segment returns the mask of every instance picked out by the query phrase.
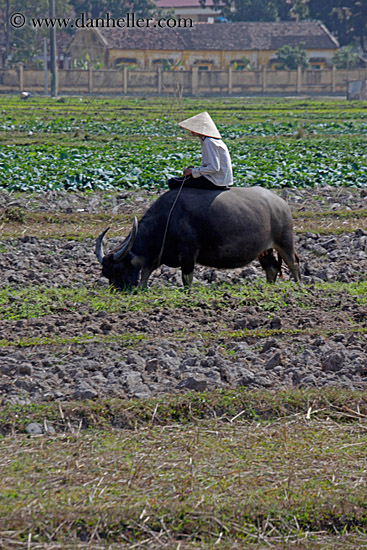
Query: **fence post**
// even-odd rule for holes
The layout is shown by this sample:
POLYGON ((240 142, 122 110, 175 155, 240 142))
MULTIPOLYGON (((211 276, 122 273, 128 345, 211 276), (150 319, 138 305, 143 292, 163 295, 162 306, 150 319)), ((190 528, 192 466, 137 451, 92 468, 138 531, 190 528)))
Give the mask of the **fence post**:
POLYGON ((162 93, 162 67, 158 66, 158 74, 157 91, 158 95, 161 95, 162 93))
POLYGON ((267 72, 266 67, 264 64, 262 67, 262 93, 266 93, 267 87, 267 80, 266 82, 267 72))
POLYGON ((93 68, 90 66, 88 69, 88 89, 89 93, 93 93, 93 68))
POLYGON ((128 69, 126 65, 123 69, 123 91, 125 95, 127 94, 128 86, 128 69))
POLYGON ((47 40, 45 37, 43 40, 43 52, 44 72, 44 93, 47 97, 48 93, 48 68, 47 49, 47 40))
POLYGON ((297 92, 298 94, 301 92, 302 84, 302 69, 300 65, 297 68, 297 92))
POLYGON ((192 91, 191 89, 192 95, 196 95, 198 90, 198 74, 199 70, 198 67, 192 67, 192 91))
POLYGON ((336 67, 334 64, 332 67, 332 93, 335 93, 336 89, 336 67))
POLYGON ((19 87, 19 91, 22 92, 24 91, 24 68, 23 63, 19 63, 18 66, 18 71, 19 87))
POLYGON ((232 94, 233 88, 233 69, 231 65, 229 65, 228 70, 228 93, 229 95, 232 94))

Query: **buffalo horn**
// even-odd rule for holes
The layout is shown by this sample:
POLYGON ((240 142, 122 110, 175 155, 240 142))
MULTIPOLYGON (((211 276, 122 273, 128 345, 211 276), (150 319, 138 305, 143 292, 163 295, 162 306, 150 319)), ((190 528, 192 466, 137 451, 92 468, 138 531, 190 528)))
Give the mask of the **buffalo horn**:
POLYGON ((98 237, 96 243, 95 251, 98 261, 102 264, 103 259, 104 255, 103 243, 102 243, 104 236, 106 233, 110 228, 106 228, 98 237))
POLYGON ((134 243, 136 236, 138 228, 138 221, 136 217, 134 217, 133 226, 131 231, 127 238, 124 241, 119 249, 114 252, 113 257, 114 262, 118 262, 121 260, 128 254, 132 247, 134 243))

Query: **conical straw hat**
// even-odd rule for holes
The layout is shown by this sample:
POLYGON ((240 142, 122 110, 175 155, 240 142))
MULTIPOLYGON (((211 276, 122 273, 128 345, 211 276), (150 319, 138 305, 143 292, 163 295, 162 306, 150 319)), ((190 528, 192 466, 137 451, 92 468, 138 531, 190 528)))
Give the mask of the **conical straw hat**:
POLYGON ((183 121, 179 123, 179 126, 183 128, 197 133, 208 137, 217 138, 222 138, 214 122, 208 113, 209 112, 202 112, 183 121))

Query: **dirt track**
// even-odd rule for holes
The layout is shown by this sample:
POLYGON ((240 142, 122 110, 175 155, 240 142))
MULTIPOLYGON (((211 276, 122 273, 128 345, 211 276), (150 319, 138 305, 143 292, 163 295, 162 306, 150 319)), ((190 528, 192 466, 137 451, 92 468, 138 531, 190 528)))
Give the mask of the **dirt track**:
MULTIPOLYGON (((108 396, 128 396, 145 397, 161 393, 238 386, 273 388, 292 385, 313 386, 338 385, 359 388, 367 386, 367 307, 340 287, 332 292, 320 291, 315 284, 320 282, 347 283, 364 281, 367 268, 367 232, 365 212, 366 191, 324 188, 310 191, 288 190, 284 193, 295 215, 296 245, 301 261, 301 270, 307 290, 301 301, 289 286, 278 284, 284 303, 279 311, 270 312, 256 302, 224 294, 219 305, 214 301, 191 307, 154 307, 146 311, 113 313, 95 312, 85 303, 76 312, 60 311, 38 318, 0 321, 0 338, 5 343, 0 350, 0 393, 3 401, 22 402, 49 399, 81 399, 108 396), (129 336, 142 339, 132 346, 126 346, 129 336), (29 338, 39 339, 32 346, 29 338), (23 347, 19 345, 22 340, 29 343, 23 347)), ((108 282, 100 278, 100 267, 94 255, 94 241, 91 237, 78 240, 54 238, 52 216, 47 227, 49 238, 41 238, 34 227, 21 221, 13 236, 1 241, 1 286, 73 288, 103 286, 108 282)), ((108 197, 96 194, 89 197, 63 194, 15 198, 2 192, 0 204, 5 211, 21 214, 43 213, 68 217, 83 212, 94 216, 105 212, 130 219, 134 213, 141 213, 152 199, 148 195, 128 194, 108 197)), ((258 261, 242 269, 221 271, 198 267, 195 274, 196 283, 202 285, 225 282, 250 284, 265 280, 258 261)), ((151 284, 161 286, 181 284, 179 271, 163 267, 154 274, 151 284)), ((16 220, 4 221, 3 230, 13 228, 16 220)), ((115 237, 110 244, 119 242, 115 237)))

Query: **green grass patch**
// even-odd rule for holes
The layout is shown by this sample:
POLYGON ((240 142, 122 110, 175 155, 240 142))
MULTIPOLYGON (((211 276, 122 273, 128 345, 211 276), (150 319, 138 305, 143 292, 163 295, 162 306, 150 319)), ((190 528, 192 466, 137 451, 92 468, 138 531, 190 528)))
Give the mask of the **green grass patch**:
MULTIPOLYGON (((48 98, 32 98, 25 103, 15 96, 3 96, 1 100, 0 125, 5 131, 19 128, 25 132, 41 130, 49 133, 75 131, 83 132, 87 130, 92 133, 103 133, 107 126, 111 132, 115 129, 126 134, 126 129, 134 128, 138 133, 151 132, 150 124, 160 125, 167 118, 177 122, 182 118, 182 111, 189 116, 204 110, 210 111, 218 124, 237 125, 240 120, 241 125, 264 124, 271 128, 271 124, 291 124, 300 120, 307 124, 323 125, 326 132, 334 124, 336 129, 350 131, 354 124, 363 124, 367 119, 367 111, 364 102, 348 102, 344 100, 332 99, 319 100, 310 98, 306 99, 272 98, 183 98, 179 101, 175 98, 129 98, 65 97, 58 101, 48 98), (147 124, 145 128, 138 127, 141 120, 147 124)), ((168 129, 171 133, 178 130, 175 125, 168 129)))
POLYGON ((7 287, 0 289, 0 318, 4 320, 15 320, 37 318, 52 314, 63 314, 78 311, 84 313, 104 311, 108 313, 117 313, 122 314, 130 312, 181 308, 189 310, 193 308, 209 309, 220 311, 250 306, 255 306, 262 311, 275 312, 291 304, 296 307, 307 309, 311 307, 317 293, 317 300, 322 300, 324 295, 334 297, 337 305, 339 297, 346 294, 355 302, 363 305, 367 303, 367 281, 349 283, 318 283, 315 287, 299 286, 290 281, 282 281, 273 286, 258 282, 249 285, 231 284, 194 285, 189 293, 179 287, 151 287, 147 290, 134 293, 127 293, 94 287, 66 288, 57 288, 38 286, 22 288, 7 287))
POLYGON ((294 219, 304 218, 309 219, 321 219, 323 220, 329 218, 352 219, 363 219, 367 217, 367 209, 358 209, 354 210, 326 210, 321 212, 313 211, 293 211, 292 215, 294 219))
POLYGON ((105 344, 118 343, 122 349, 131 348, 145 340, 145 336, 141 334, 128 333, 130 334, 113 335, 85 334, 82 333, 75 337, 50 336, 46 336, 23 338, 7 340, 8 339, 0 339, 0 347, 5 348, 15 347, 24 348, 41 346, 56 347, 60 347, 81 346, 91 342, 94 344, 101 343, 105 344))
MULTIPOLYGON (((106 345, 117 344, 123 350, 136 348, 148 342, 160 341, 158 337, 141 333, 130 332, 126 334, 117 335, 103 334, 81 334, 75 337, 65 336, 46 336, 14 338, 10 339, 0 339, 0 348, 32 348, 43 347, 61 349, 75 348, 89 343, 106 345)), ((264 328, 258 329, 228 329, 218 330, 215 334, 201 330, 196 331, 195 335, 207 346, 219 343, 223 345, 222 353, 228 353, 225 347, 227 342, 242 341, 253 342, 267 338, 272 338, 276 337, 285 338, 301 335, 332 337, 336 330, 317 327, 312 329, 307 328, 279 329, 264 328)), ((171 337, 177 343, 183 342, 192 337, 192 333, 186 329, 177 329, 171 337)), ((362 339, 367 333, 367 327, 359 327, 356 323, 352 322, 347 328, 347 333, 357 335, 362 339)))

